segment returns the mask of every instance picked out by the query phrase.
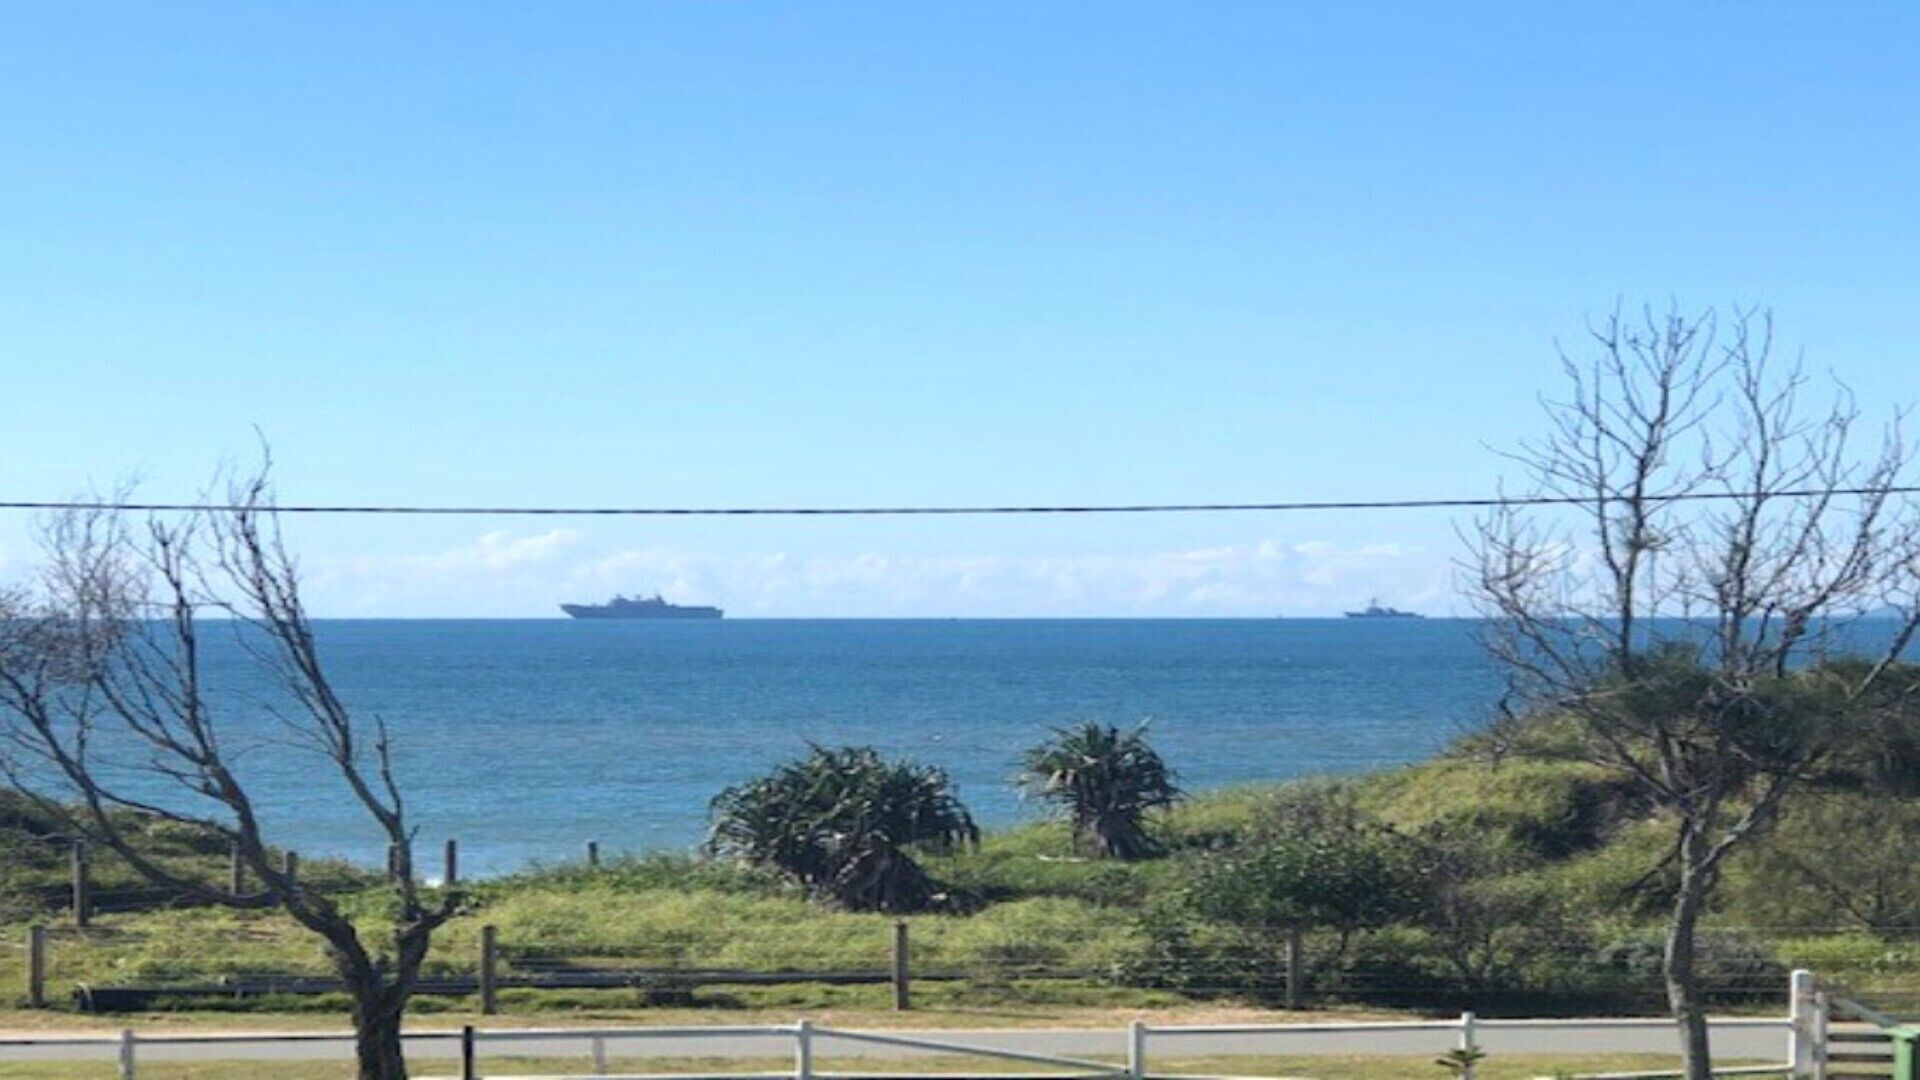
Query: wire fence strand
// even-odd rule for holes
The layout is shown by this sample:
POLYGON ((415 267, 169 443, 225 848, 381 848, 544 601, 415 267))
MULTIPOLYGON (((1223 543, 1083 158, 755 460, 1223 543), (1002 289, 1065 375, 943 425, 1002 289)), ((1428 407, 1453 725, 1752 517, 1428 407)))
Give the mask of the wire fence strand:
MULTIPOLYGON (((1549 495, 1446 498, 1259 501, 941 505, 911 506, 668 506, 521 506, 377 504, 289 504, 265 506, 212 502, 96 500, 0 500, 0 510, 148 512, 232 512, 244 510, 269 510, 283 514, 322 515, 777 517, 812 516, 953 516, 1092 515, 1482 509, 1608 504, 1627 501, 1628 495, 1549 495)), ((1862 497, 1920 494, 1920 485, 1801 487, 1774 490, 1688 491, 1635 496, 1639 501, 1661 503, 1829 497, 1862 497)))

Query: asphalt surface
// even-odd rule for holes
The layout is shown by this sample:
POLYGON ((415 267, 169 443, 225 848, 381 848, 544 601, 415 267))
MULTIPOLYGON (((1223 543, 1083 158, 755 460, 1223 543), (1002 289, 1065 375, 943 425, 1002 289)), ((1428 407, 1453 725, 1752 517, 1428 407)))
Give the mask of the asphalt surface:
MULTIPOLYGON (((1147 1038, 1148 1061, 1225 1056, 1314 1055, 1432 1055, 1458 1045, 1458 1030, 1425 1030, 1391 1026, 1359 1031, 1317 1030, 1311 1026, 1288 1030, 1155 1028, 1147 1038)), ((1483 1021, 1477 1032, 1477 1043, 1491 1054, 1571 1055, 1678 1052, 1676 1035, 1670 1020, 1526 1021, 1523 1027, 1483 1021)), ((209 1036, 154 1036, 137 1040, 138 1061, 305 1061, 350 1059, 353 1045, 350 1037, 307 1033, 283 1041, 226 1043, 209 1036)), ((971 1031, 886 1031, 884 1035, 1044 1055, 1124 1059, 1128 1034, 1116 1029, 1002 1029, 971 1031)), ((693 1034, 674 1028, 674 1034, 644 1037, 606 1036, 608 1056, 624 1058, 792 1058, 796 1043, 793 1034, 693 1034)), ((1785 1060, 1786 1030, 1783 1021, 1716 1023, 1715 1054, 1726 1058, 1785 1060)), ((583 1072, 589 1048, 588 1035, 550 1030, 507 1039, 482 1038, 480 1053, 484 1057, 580 1057, 583 1072)), ((66 1040, 0 1037, 0 1062, 114 1059, 118 1049, 109 1040, 80 1046, 66 1040)), ((900 1060, 923 1056, 957 1056, 955 1050, 910 1048, 864 1043, 820 1033, 813 1038, 816 1067, 830 1070, 833 1059, 900 1060)), ((435 1032, 432 1037, 409 1037, 408 1056, 416 1061, 457 1057, 458 1037, 435 1032)))

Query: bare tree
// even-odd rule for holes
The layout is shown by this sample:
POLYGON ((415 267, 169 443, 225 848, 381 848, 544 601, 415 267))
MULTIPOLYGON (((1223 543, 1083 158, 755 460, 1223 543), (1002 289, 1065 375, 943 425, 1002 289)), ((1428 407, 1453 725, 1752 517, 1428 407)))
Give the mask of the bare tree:
POLYGON ((1695 318, 1676 313, 1612 318, 1592 328, 1587 359, 1562 356, 1570 396, 1543 402, 1550 433, 1510 455, 1531 475, 1536 495, 1572 506, 1509 505, 1479 522, 1471 535, 1470 586, 1488 619, 1488 640, 1525 709, 1576 726, 1589 759, 1628 776, 1672 825, 1672 848, 1659 868, 1678 878, 1662 959, 1667 995, 1682 1032, 1687 1077, 1708 1080, 1710 1065, 1707 1026, 1695 967, 1696 931, 1728 857, 1775 821, 1790 792, 1831 753, 1920 625, 1914 519, 1898 485, 1909 460, 1895 423, 1862 454, 1858 410, 1844 389, 1817 415, 1800 411, 1808 382, 1798 366, 1775 361, 1770 314, 1736 310, 1723 326, 1711 310, 1695 318), (1890 635, 1858 626, 1861 612, 1896 611, 1890 635))
POLYGON ((322 939, 327 955, 351 994, 360 1080, 402 1080, 406 1075, 400 1028, 433 932, 461 910, 455 891, 424 889, 413 872, 413 836, 384 725, 357 721, 336 693, 323 668, 310 621, 301 602, 295 565, 282 544, 265 471, 231 483, 225 507, 174 519, 150 519, 142 529, 110 510, 69 511, 46 528, 47 566, 40 586, 0 601, 0 763, 11 783, 90 842, 110 849, 146 879, 196 902, 246 910, 281 910, 322 939), (316 753, 389 842, 390 927, 379 935, 363 931, 333 899, 300 880, 272 855, 254 793, 242 779, 243 737, 224 721, 218 694, 210 693, 203 634, 217 628, 234 633, 274 690, 257 704, 277 718, 291 748, 316 753), (158 818, 228 837, 257 888, 237 896, 151 858, 139 841, 139 822, 158 818))

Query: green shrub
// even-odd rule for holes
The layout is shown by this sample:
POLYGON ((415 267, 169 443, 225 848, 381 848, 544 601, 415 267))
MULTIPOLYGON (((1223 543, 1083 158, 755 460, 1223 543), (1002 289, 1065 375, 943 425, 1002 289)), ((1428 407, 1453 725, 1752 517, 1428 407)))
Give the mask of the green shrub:
POLYGON ((916 849, 935 853, 977 844, 980 832, 944 770, 908 761, 887 761, 873 747, 813 747, 805 757, 781 766, 766 776, 726 789, 713 799, 708 851, 782 874, 806 889, 810 896, 855 911, 907 912, 928 909, 947 897, 914 857, 916 849))
POLYGON ((1725 901, 1749 923, 1776 927, 1818 927, 1898 932, 1920 926, 1920 862, 1913 857, 1920 844, 1920 801, 1875 793, 1848 791, 1807 791, 1791 805, 1772 831, 1728 868, 1725 901))

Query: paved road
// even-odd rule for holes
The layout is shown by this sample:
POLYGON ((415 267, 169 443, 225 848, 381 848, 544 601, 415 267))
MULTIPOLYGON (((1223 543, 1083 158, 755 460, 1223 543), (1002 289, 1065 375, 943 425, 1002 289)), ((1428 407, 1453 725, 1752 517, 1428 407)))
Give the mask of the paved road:
MULTIPOLYGON (((1387 1028, 1365 1031, 1331 1031, 1306 1028, 1296 1030, 1184 1032, 1176 1029, 1153 1029, 1148 1040, 1148 1060, 1249 1055, 1329 1054, 1429 1055, 1456 1045, 1458 1031, 1387 1028)), ((1492 1054, 1677 1053, 1676 1037, 1671 1022, 1659 1020, 1529 1022, 1523 1027, 1484 1022, 1477 1037, 1481 1046, 1492 1054)), ((348 1037, 308 1033, 284 1041, 224 1044, 206 1036, 160 1036, 138 1040, 137 1055, 140 1061, 237 1060, 337 1060, 351 1057, 353 1045, 348 1037)), ((1120 1059, 1126 1055, 1126 1034, 1114 1029, 1003 1029, 975 1031, 890 1031, 889 1035, 1047 1055, 1120 1059)), ((698 1035, 677 1028, 674 1035, 607 1038, 611 1057, 679 1057, 786 1058, 794 1054, 792 1034, 698 1035)), ((1716 1024, 1715 1054, 1735 1058, 1782 1060, 1786 1054, 1783 1022, 1716 1024)), ((0 1064, 10 1061, 111 1060, 116 1052, 114 1045, 77 1045, 59 1041, 0 1038, 0 1064)), ((548 1031, 506 1041, 484 1040, 481 1051, 487 1056, 586 1057, 589 1040, 583 1035, 548 1031)), ((860 1043, 823 1034, 816 1036, 816 1057, 824 1062, 845 1057, 900 1059, 931 1055, 952 1056, 951 1052, 860 1043)), ((457 1056, 457 1037, 437 1033, 409 1040, 409 1056, 422 1061, 457 1056)))

